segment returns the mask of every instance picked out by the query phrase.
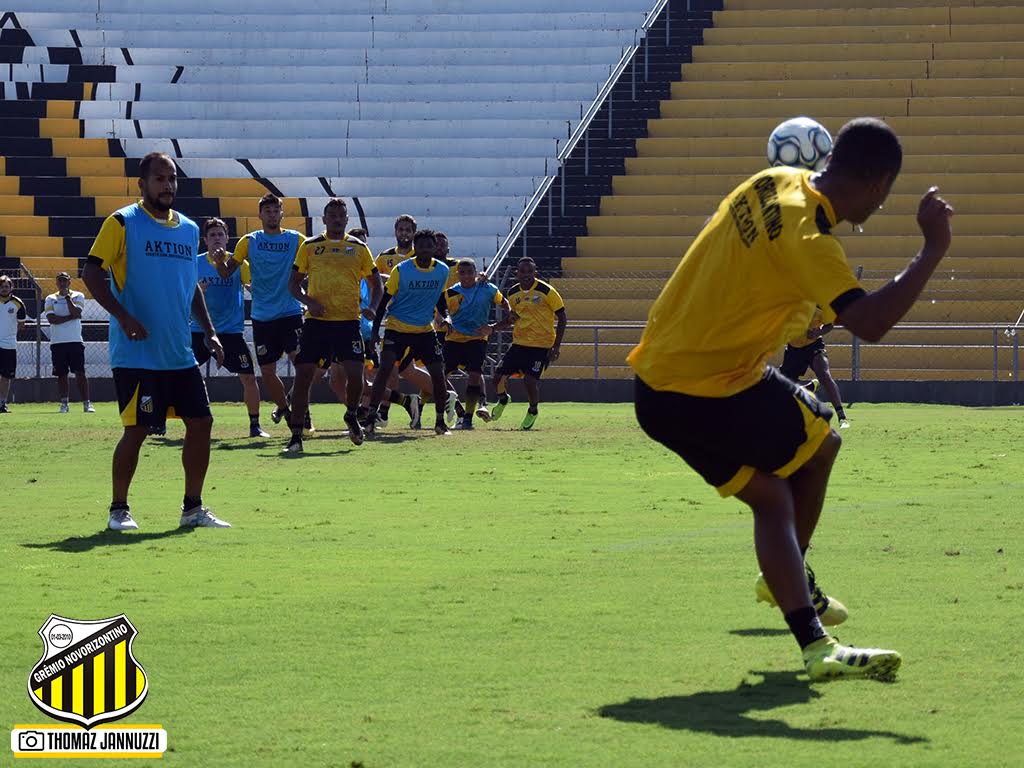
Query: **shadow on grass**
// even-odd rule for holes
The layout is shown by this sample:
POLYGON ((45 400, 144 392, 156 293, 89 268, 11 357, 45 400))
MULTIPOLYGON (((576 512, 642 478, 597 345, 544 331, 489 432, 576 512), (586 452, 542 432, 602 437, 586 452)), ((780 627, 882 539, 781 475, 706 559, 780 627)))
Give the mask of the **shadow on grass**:
MULTIPOLYGON (((660 697, 655 699, 631 699, 622 703, 602 706, 596 711, 600 716, 628 723, 655 724, 668 728, 729 737, 769 737, 795 740, 828 742, 886 738, 905 745, 927 742, 926 738, 879 730, 864 730, 836 727, 796 728, 781 720, 754 719, 750 714, 798 704, 806 704, 824 695, 806 680, 800 680, 794 672, 750 672, 762 680, 750 684, 745 678, 736 689, 701 692, 689 695, 660 697)), ((867 682, 846 684, 872 684, 867 682)))
POLYGON ((784 628, 748 628, 746 629, 738 629, 730 630, 728 634, 741 637, 771 637, 789 635, 790 631, 784 628))
POLYGON ((32 549, 44 549, 61 552, 74 553, 86 552, 99 547, 131 545, 191 534, 193 528, 175 528, 170 530, 158 532, 129 533, 105 529, 92 535, 80 537, 70 537, 57 541, 42 543, 24 543, 20 546, 32 549))

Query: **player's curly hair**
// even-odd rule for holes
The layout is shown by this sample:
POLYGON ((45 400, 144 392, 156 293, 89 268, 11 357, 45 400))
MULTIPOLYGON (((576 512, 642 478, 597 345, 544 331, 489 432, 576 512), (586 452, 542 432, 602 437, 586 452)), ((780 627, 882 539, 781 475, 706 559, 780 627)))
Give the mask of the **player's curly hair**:
POLYGON ((226 223, 222 219, 215 217, 211 217, 204 222, 203 229, 204 238, 209 230, 215 227, 222 227, 226 233, 230 234, 230 231, 226 223))
POLYGON ((843 175, 863 180, 874 180, 896 175, 900 172, 903 154, 900 142, 894 131, 882 120, 865 117, 849 121, 841 128, 834 141, 829 168, 843 175))
POLYGON ((402 214, 397 217, 394 224, 395 228, 402 222, 406 222, 411 224, 415 230, 417 227, 417 223, 414 217, 408 214, 402 214))
POLYGON ((419 229, 415 234, 413 238, 414 244, 426 240, 436 241, 436 233, 431 229, 419 229))
POLYGON ((258 207, 260 211, 264 206, 274 205, 281 206, 283 203, 282 199, 273 193, 268 193, 260 199, 258 207))

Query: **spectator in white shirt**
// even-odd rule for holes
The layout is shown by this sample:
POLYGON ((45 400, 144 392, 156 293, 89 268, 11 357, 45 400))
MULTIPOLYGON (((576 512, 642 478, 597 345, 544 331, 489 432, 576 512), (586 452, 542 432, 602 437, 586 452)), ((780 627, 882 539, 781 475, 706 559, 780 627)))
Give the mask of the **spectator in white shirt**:
POLYGON ((17 348, 17 337, 26 317, 25 305, 13 292, 13 282, 9 276, 0 273, 0 413, 8 413, 7 401, 11 383, 16 374, 17 348))
POLYGON ((69 372, 74 372, 78 391, 83 403, 83 410, 88 413, 95 412, 90 400, 88 379, 85 372, 84 345, 81 326, 82 313, 85 306, 85 298, 82 292, 72 290, 70 274, 61 271, 56 277, 58 291, 45 297, 44 314, 50 325, 50 348, 53 367, 53 375, 57 377, 60 400, 60 413, 69 412, 69 372))

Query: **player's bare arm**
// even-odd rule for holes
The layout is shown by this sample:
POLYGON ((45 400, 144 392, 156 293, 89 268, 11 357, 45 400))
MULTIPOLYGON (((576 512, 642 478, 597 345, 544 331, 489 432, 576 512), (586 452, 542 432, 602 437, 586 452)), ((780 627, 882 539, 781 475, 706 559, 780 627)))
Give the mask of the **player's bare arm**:
MULTIPOLYGON (((92 296, 111 316, 115 318, 128 338, 132 340, 142 340, 148 337, 148 331, 141 322, 129 313, 113 294, 108 284, 106 272, 95 262, 89 260, 83 268, 82 277, 92 296)), ((203 306, 205 311, 205 302, 203 306)))
POLYGON ((908 312, 921 293, 937 265, 945 255, 951 243, 954 208, 938 195, 938 187, 931 187, 921 199, 916 219, 925 240, 921 250, 904 270, 881 288, 857 299, 844 308, 838 318, 843 325, 859 337, 871 342, 877 342, 908 312))
POLYGON ((312 317, 321 317, 325 311, 322 303, 307 293, 304 287, 304 282, 307 275, 294 267, 289 277, 288 289, 292 296, 305 305, 312 317))
POLYGON ((204 329, 205 343, 215 358, 219 367, 223 365, 224 359, 224 351, 208 312, 203 291, 197 283, 191 303, 191 311, 193 315, 204 329))
POLYGON ((553 362, 557 360, 560 354, 560 347, 565 331, 567 324, 567 316, 564 307, 555 312, 557 322, 556 329, 556 338, 549 355, 549 360, 553 362))

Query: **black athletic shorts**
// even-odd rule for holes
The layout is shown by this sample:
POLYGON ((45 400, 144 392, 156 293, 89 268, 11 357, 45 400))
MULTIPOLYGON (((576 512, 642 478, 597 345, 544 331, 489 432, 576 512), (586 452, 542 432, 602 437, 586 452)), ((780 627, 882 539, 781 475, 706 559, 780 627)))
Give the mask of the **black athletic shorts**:
POLYGON ((825 355, 827 360, 827 354, 823 338, 818 338, 811 344, 801 347, 786 346, 780 372, 789 379, 796 381, 802 377, 810 366, 815 357, 819 355, 825 355))
POLYGON ((297 314, 269 321, 252 320, 253 330, 253 338, 256 349, 257 362, 261 366, 277 362, 283 354, 288 354, 298 349, 299 339, 303 325, 303 318, 302 314, 297 314))
POLYGON ((313 318, 307 318, 304 323, 298 353, 295 360, 296 364, 316 364, 322 369, 327 369, 332 362, 355 361, 361 363, 366 359, 358 320, 342 321, 321 320, 313 318))
POLYGON ((132 368, 113 368, 112 373, 123 426, 162 425, 167 418, 199 418, 211 416, 207 389, 199 366, 175 370, 155 370, 132 368))
POLYGON ((509 347, 498 366, 498 375, 509 376, 519 373, 539 380, 548 363, 548 356, 551 349, 523 346, 514 344, 509 347))
POLYGON ((469 341, 446 341, 444 347, 445 373, 450 373, 460 368, 468 372, 480 373, 486 356, 488 341, 480 339, 469 341))
POLYGON ((84 373, 85 368, 84 343, 80 342, 67 342, 63 343, 50 344, 50 348, 53 370, 52 375, 58 377, 67 376, 69 372, 84 373))
POLYGON ((396 360, 402 360, 401 371, 415 360, 419 360, 428 365, 437 362, 444 362, 443 350, 433 330, 417 333, 410 333, 388 330, 384 331, 383 350, 393 352, 396 356, 396 360))
POLYGON ((0 349, 0 376, 10 379, 14 378, 16 373, 17 353, 15 349, 0 349))
POLYGON ((828 434, 832 410, 770 366, 764 377, 754 386, 728 397, 701 397, 652 389, 639 378, 635 379, 635 413, 640 426, 652 438, 678 454, 723 496, 731 496, 743 489, 757 470, 787 478, 812 457, 828 434))
MULTIPOLYGON (((236 374, 254 374, 253 358, 252 353, 242 333, 226 333, 217 335, 224 350, 224 367, 230 372, 236 374)), ((212 357, 212 353, 206 345, 204 333, 192 332, 192 348, 198 364, 203 365, 212 357)))

